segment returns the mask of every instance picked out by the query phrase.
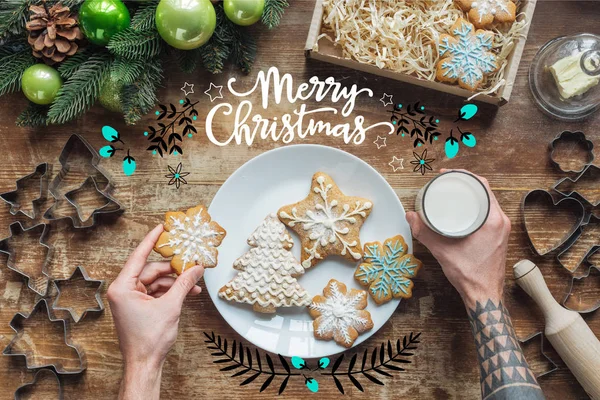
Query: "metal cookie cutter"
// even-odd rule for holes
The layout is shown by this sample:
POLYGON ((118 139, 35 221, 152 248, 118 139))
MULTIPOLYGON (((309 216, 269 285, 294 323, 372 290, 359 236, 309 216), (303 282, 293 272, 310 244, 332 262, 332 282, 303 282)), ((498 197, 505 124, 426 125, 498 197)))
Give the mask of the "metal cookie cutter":
POLYGON ((48 178, 51 169, 47 163, 40 163, 36 168, 34 172, 18 179, 16 182, 16 190, 0 194, 0 198, 10 205, 10 213, 13 215, 20 213, 31 219, 35 219, 39 210, 39 206, 46 200, 47 196, 46 196, 48 188, 48 178), (22 205, 18 200, 19 191, 22 190, 26 182, 39 175, 40 187, 39 197, 38 197, 32 201, 32 212, 30 213, 21 209, 22 205))
POLYGON ((558 366, 546 353, 544 349, 545 336, 541 330, 529 336, 524 339, 519 339, 519 342, 524 344, 532 340, 538 336, 540 336, 540 352, 542 356, 546 359, 551 366, 549 369, 538 374, 536 374, 536 378, 540 378, 553 372, 558 370, 558 366))
POLYGON ((579 131, 575 132, 565 131, 558 135, 550 144, 550 161, 556 168, 565 173, 580 173, 593 162, 595 157, 593 151, 594 147, 593 142, 587 139, 584 133, 579 131), (568 141, 580 143, 584 147, 586 148, 587 154, 587 159, 584 164, 586 164, 579 170, 570 170, 562 168, 559 162, 555 158, 555 151, 557 144, 568 141))
POLYGON ((586 229, 591 225, 600 224, 600 219, 593 214, 589 214, 580 225, 577 230, 568 241, 568 245, 557 255, 557 259, 561 266, 570 272, 573 273, 583 262, 600 248, 600 236, 596 239, 595 243, 591 244, 581 259, 577 263, 576 265, 572 266, 567 265, 566 255, 577 242, 586 229))
POLYGON ((582 199, 588 203, 593 207, 600 205, 600 167, 590 163, 577 177, 573 178, 567 177, 560 180, 553 186, 553 190, 566 197, 577 197, 582 199), (589 178, 598 180, 598 185, 594 192, 598 191, 598 196, 595 201, 583 195, 581 190, 577 190, 576 186, 579 181, 583 179, 587 179, 589 178))
POLYGON ((82 373, 87 367, 87 361, 84 352, 76 344, 71 344, 68 336, 69 328, 69 321, 64 319, 56 318, 52 315, 50 307, 46 298, 42 298, 36 304, 33 309, 28 315, 20 312, 16 313, 9 324, 11 328, 15 331, 15 335, 2 354, 9 356, 16 356, 25 358, 26 369, 36 369, 50 367, 58 374, 72 375, 82 373), (44 312, 48 314, 48 319, 52 322, 62 321, 64 334, 63 339, 66 346, 74 349, 79 359, 79 366, 74 369, 66 369, 62 363, 58 363, 38 365, 31 365, 30 360, 33 354, 33 350, 15 350, 14 345, 22 335, 24 321, 28 319, 37 312, 44 312))
POLYGON ((82 266, 78 266, 73 272, 69 278, 65 279, 60 279, 52 280, 58 294, 54 301, 52 306, 54 310, 64 310, 69 312, 75 323, 77 323, 86 316, 88 312, 100 313, 104 311, 104 305, 101 296, 101 288, 104 283, 104 280, 95 280, 90 278, 86 271, 82 266), (65 283, 74 281, 76 280, 83 280, 86 287, 89 286, 95 287, 95 292, 94 297, 97 304, 95 307, 85 309, 80 315, 74 307, 62 307, 58 305, 61 295, 65 289, 63 287, 65 283))
POLYGON ((8 255, 7 267, 27 279, 28 285, 29 288, 41 296, 46 296, 50 279, 47 268, 52 257, 53 249, 46 241, 49 230, 49 226, 46 224, 39 224, 27 229, 25 229, 19 221, 12 223, 9 227, 10 235, 6 238, 0 241, 0 252, 8 255), (8 244, 19 230, 21 234, 38 229, 43 226, 39 240, 39 244, 47 249, 47 254, 41 266, 41 273, 46 278, 42 288, 38 287, 43 285, 36 285, 33 278, 22 271, 15 263, 15 250, 8 244))
POLYGON ((122 212, 123 208, 111 195, 114 187, 107 174, 99 165, 100 157, 96 150, 80 135, 73 134, 65 145, 59 157, 62 168, 58 174, 49 186, 49 191, 56 201, 54 205, 44 213, 44 218, 49 220, 70 219, 72 224, 76 228, 87 228, 96 224, 96 215, 122 212), (85 181, 79 187, 63 193, 63 184, 69 172, 74 169, 70 158, 77 152, 83 153, 85 161, 83 165, 83 171, 87 177, 85 181), (75 200, 76 194, 91 189, 107 199, 107 204, 93 211, 89 218, 82 220, 82 208, 75 200), (71 206, 75 211, 75 215, 59 215, 57 209, 64 204, 71 206))
POLYGON ((46 375, 49 379, 53 379, 56 381, 58 389, 58 393, 57 399, 62 400, 63 398, 63 390, 62 385, 58 376, 52 369, 39 369, 35 374, 32 382, 26 383, 17 388, 14 394, 14 400, 20 400, 24 398, 23 396, 29 389, 37 384, 38 380, 43 379, 46 375))
MULTIPOLYGON (((569 300, 572 296, 576 296, 573 293, 575 286, 575 282, 583 280, 590 278, 590 276, 593 273, 600 276, 600 267, 592 265, 590 265, 587 271, 584 275, 577 277, 573 276, 571 280, 570 286, 567 294, 564 299, 562 303, 564 307, 570 310, 575 311, 581 314, 590 313, 600 308, 600 297, 594 302, 590 304, 581 304, 577 307, 573 307, 569 305, 569 300)), ((582 303, 579 300, 578 303, 582 303)))
POLYGON ((542 189, 536 189, 527 193, 523 199, 521 206, 521 210, 524 220, 525 230, 531 246, 536 253, 541 256, 548 254, 559 248, 568 242, 572 244, 573 241, 571 239, 573 236, 585 221, 586 217, 585 209, 582 203, 577 199, 570 197, 565 197, 556 201, 550 192, 542 189), (553 245, 550 249, 538 249, 533 239, 530 230, 531 227, 528 222, 527 211, 530 207, 529 202, 536 201, 536 197, 556 207, 560 205, 571 208, 574 212, 577 218, 577 223, 573 225, 572 229, 557 243, 553 245))

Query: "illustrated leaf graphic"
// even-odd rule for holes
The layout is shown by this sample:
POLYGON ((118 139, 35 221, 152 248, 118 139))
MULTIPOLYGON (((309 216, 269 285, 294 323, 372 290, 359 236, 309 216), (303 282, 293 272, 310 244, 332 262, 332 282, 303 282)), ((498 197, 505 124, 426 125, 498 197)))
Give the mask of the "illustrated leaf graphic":
POLYGON ((383 364, 383 367, 387 368, 391 370, 398 371, 405 371, 405 369, 396 366, 392 364, 386 363, 388 364, 383 364))
MULTIPOLYGON (((385 371, 380 369, 375 368, 372 370, 379 374, 389 377, 391 377, 393 376, 389 373, 385 371)), ((384 365, 386 364, 381 364, 384 365)))
POLYGON ((239 357, 240 363, 244 364, 244 349, 241 341, 240 340, 239 347, 239 357))
POLYGON ((261 375, 261 373, 259 372, 251 376, 245 380, 240 384, 240 386, 244 386, 254 381, 257 377, 261 375))
POLYGON ((337 387, 341 394, 344 394, 344 389, 339 379, 335 376, 333 376, 334 382, 336 386, 337 387))
POLYGON ((364 392, 364 390, 362 386, 358 380, 352 375, 348 375, 348 376, 350 380, 354 385, 356 388, 362 392, 364 392))
POLYGON ((278 394, 281 395, 287 386, 290 376, 287 376, 282 382, 280 386, 278 394))
POLYGON ((373 376, 365 372, 363 372, 363 375, 369 379, 372 382, 379 385, 384 385, 383 382, 382 382, 373 376))
POLYGON ((380 363, 384 363, 385 357, 385 347, 384 343, 382 343, 380 349, 380 363))
POLYGON ((274 372, 274 368, 272 360, 269 354, 265 354, 265 357, 267 361, 267 363, 271 372, 274 372))
POLYGON ((377 357, 377 348, 374 348, 372 355, 371 362, 371 368, 373 368, 375 364, 377 357))
POLYGON ((335 362, 332 367, 332 374, 336 372, 336 371, 339 367, 342 362, 342 361, 344 358, 344 354, 338 357, 338 358, 335 362))
POLYGON ((240 371, 239 371, 233 375, 231 376, 234 377, 240 376, 250 371, 252 369, 248 368, 240 371))
POLYGON ((260 392, 262 392, 269 387, 273 380, 275 376, 274 374, 268 377, 263 384, 260 389, 260 392))
POLYGON ((262 367, 261 358, 260 356, 257 348, 255 348, 256 353, 256 360, 259 371, 263 372, 262 371, 262 367))
POLYGON ((249 367, 252 368, 252 364, 253 362, 251 352, 249 347, 246 347, 247 361, 249 367))
POLYGON ((228 344, 227 340, 225 337, 223 344, 223 352, 225 353, 227 352, 228 344))
POLYGON ((352 356, 350 363, 349 361, 348 369, 348 373, 352 372, 354 366, 357 358, 357 354, 355 353, 353 357, 352 356))
POLYGON ((236 369, 240 367, 240 365, 238 364, 234 364, 220 369, 220 371, 228 371, 236 369))
POLYGON ((365 369, 365 366, 367 358, 368 349, 365 349, 365 351, 363 355, 361 369, 361 371, 365 369))
POLYGON ((392 341, 388 340, 387 345, 388 356, 391 360, 393 358, 393 354, 391 342, 392 341))
POLYGON ((231 358, 234 359, 236 355, 237 351, 237 345, 235 340, 234 339, 232 346, 232 351, 231 358))
POLYGON ((280 361, 282 365, 288 374, 290 373, 290 367, 288 363, 285 359, 284 357, 279 354, 278 354, 280 361))

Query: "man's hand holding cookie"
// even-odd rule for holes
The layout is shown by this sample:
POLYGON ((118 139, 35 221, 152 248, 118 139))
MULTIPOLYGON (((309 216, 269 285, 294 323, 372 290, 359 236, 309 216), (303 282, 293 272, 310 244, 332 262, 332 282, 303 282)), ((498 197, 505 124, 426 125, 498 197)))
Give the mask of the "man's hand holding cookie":
POLYGON ((147 235, 132 254, 119 275, 110 286, 107 294, 120 343, 120 347, 124 358, 124 376, 119 397, 121 399, 142 399, 147 400, 159 398, 162 367, 167 354, 176 340, 181 309, 184 300, 189 294, 197 295, 202 291, 196 284, 203 274, 204 270, 202 266, 193 266, 176 278, 171 275, 173 271, 169 262, 147 262, 147 258, 163 230, 163 225, 159 225, 147 235))

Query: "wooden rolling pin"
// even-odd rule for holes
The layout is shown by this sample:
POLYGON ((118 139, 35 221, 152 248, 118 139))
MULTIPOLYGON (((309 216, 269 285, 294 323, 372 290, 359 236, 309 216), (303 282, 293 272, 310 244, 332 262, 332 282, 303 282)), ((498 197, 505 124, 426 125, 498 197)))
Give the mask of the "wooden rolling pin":
POLYGON ((565 309, 558 304, 550 292, 539 268, 529 260, 522 260, 513 266, 514 275, 519 286, 534 299, 543 312, 546 322, 545 335, 559 355, 591 398, 595 400, 600 400, 600 342, 583 319, 579 313, 565 309))

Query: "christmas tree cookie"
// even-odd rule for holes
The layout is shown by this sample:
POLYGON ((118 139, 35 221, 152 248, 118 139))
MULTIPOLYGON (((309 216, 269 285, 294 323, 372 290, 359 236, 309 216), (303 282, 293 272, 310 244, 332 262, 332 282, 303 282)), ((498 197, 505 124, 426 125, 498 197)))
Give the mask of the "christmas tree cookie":
POLYGON ((511 0, 455 0, 455 1, 461 9, 468 13, 469 19, 477 28, 492 28, 495 23, 501 23, 514 22, 516 18, 516 4, 511 0))
POLYGON ((300 202, 282 207, 278 212, 279 219, 292 229, 300 236, 302 245, 301 258, 303 268, 310 268, 328 256, 335 254, 340 255, 353 262, 360 260, 362 256, 362 250, 359 235, 360 228, 372 210, 373 204, 368 200, 363 198, 344 195, 329 175, 318 171, 313 177, 309 195, 300 202))
POLYGON ((193 208, 188 209, 186 213, 180 212, 168 212, 165 217, 164 231, 160 236, 155 246, 154 250, 164 257, 172 257, 171 266, 178 275, 194 265, 201 265, 208 269, 217 266, 218 248, 227 233, 217 222, 213 221, 204 206, 200 205, 193 208))
POLYGON ((353 277, 362 285, 368 287, 369 293, 378 305, 389 301, 393 298, 411 298, 413 283, 411 279, 415 277, 423 264, 412 255, 407 253, 407 245, 401 234, 388 239, 382 244, 378 242, 365 243, 363 262, 357 268, 353 277))
POLYGON ((293 240, 282 223, 277 218, 276 214, 269 214, 247 241, 252 248, 234 262, 233 267, 241 271, 229 282, 219 290, 219 297, 231 301, 252 304, 254 311, 265 313, 274 313, 278 307, 304 306, 309 305, 311 300, 308 294, 297 282, 296 277, 304 273, 304 269, 294 257, 290 251, 293 245, 293 240))
POLYGON ((494 32, 482 30, 475 30, 473 25, 460 17, 450 30, 451 34, 442 34, 438 46, 440 60, 437 65, 436 77, 439 81, 451 83, 458 82, 459 86, 472 91, 476 90, 483 81, 484 77, 497 71, 499 67, 498 61, 495 54, 491 52, 494 38, 494 32))
POLYGON ((323 295, 318 295, 314 297, 309 307, 309 313, 314 320, 313 322, 314 334, 317 339, 328 340, 334 339, 339 345, 350 348, 359 335, 373 328, 373 323, 370 313, 365 310, 367 303, 367 293, 363 290, 352 289, 348 292, 346 286, 342 283, 332 278, 323 290, 323 295))

